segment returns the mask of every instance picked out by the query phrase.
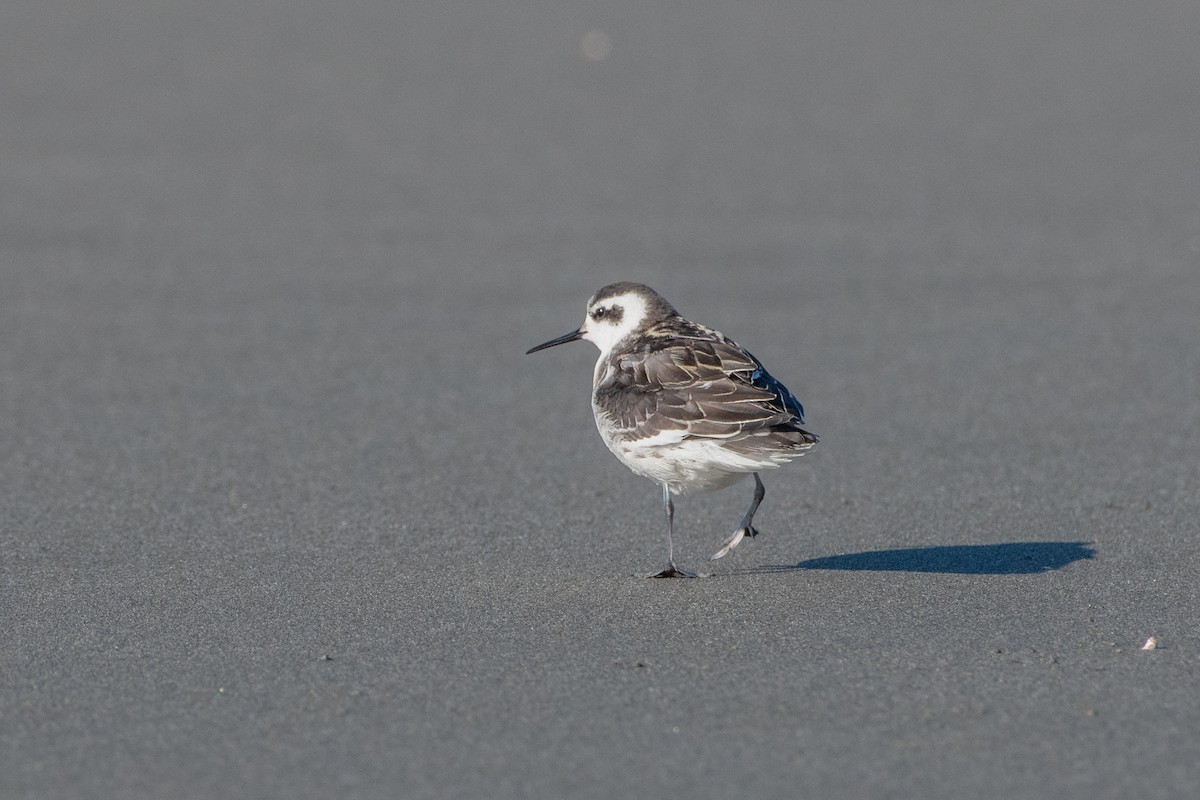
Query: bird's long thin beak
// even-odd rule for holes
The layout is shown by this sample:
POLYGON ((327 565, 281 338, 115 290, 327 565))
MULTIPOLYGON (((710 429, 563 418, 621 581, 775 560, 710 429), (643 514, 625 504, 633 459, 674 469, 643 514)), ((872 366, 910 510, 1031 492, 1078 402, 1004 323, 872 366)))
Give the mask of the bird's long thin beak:
POLYGON ((550 347, 578 340, 582 338, 583 334, 582 330, 575 330, 575 331, 535 346, 526 352, 527 355, 550 347))

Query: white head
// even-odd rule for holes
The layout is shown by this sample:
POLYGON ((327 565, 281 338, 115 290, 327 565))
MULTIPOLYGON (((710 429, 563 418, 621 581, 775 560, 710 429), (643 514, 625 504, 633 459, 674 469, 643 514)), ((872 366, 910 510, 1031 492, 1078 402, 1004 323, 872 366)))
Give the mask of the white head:
POLYGON ((582 338, 598 346, 602 357, 610 352, 618 343, 660 321, 677 314, 674 308, 652 289, 644 285, 630 282, 621 282, 608 285, 597 292, 588 302, 585 320, 578 330, 530 349, 528 353, 582 338))

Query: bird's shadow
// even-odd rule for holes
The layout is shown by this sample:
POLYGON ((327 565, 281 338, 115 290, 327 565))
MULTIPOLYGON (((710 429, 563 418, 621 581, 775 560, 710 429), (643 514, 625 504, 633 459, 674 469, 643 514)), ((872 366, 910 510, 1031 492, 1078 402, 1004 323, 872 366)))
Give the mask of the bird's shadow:
POLYGON ((1075 561, 1093 559, 1096 550, 1087 542, 1061 542, 1027 541, 991 544, 940 546, 871 551, 814 558, 790 565, 765 565, 749 569, 750 573, 766 573, 811 570, 883 571, 983 575, 1035 574, 1060 569, 1075 561))

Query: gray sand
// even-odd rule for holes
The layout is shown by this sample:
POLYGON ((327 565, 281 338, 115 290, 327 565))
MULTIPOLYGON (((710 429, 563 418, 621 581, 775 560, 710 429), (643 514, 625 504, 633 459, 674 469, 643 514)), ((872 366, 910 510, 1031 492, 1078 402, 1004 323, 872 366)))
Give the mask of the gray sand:
MULTIPOLYGON (((994 3, 987 12, 939 2, 861 3, 216 3, 20 0, 0 10, 0 797, 321 797, 1173 798, 1200 795, 1200 9, 1194 2, 994 3), (577 326, 588 294, 617 278, 649 282, 685 313, 744 343, 803 400, 822 443, 809 457, 768 476, 759 535, 697 581, 641 581, 664 558, 657 489, 613 460, 595 433, 587 398, 594 352, 585 342, 525 357, 525 348, 577 326)), ((744 511, 747 484, 677 504, 680 564, 698 568, 744 511)))

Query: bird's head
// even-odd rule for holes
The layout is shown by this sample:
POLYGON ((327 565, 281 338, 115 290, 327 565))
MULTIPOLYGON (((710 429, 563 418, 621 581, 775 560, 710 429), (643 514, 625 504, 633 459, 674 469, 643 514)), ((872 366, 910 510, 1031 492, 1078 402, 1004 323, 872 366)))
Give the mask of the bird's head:
POLYGON ((608 285, 600 290, 589 300, 583 324, 575 331, 531 348, 527 354, 568 342, 583 339, 594 343, 604 356, 622 341, 677 313, 673 307, 654 290, 642 284, 627 282, 621 282, 608 285))

